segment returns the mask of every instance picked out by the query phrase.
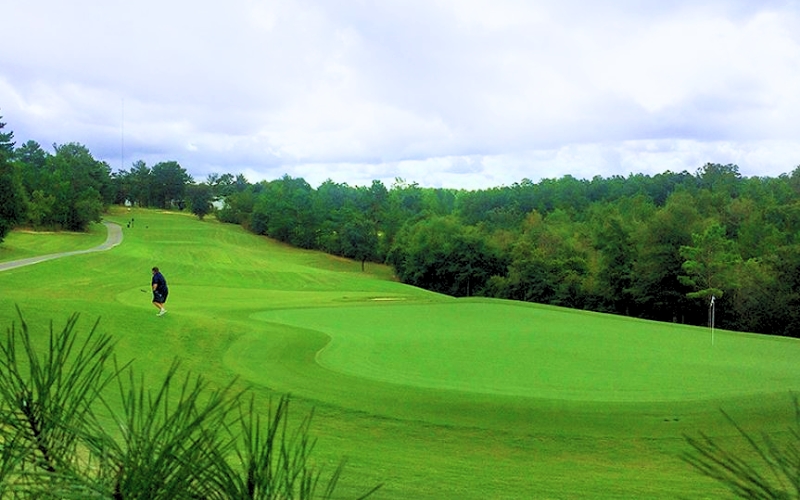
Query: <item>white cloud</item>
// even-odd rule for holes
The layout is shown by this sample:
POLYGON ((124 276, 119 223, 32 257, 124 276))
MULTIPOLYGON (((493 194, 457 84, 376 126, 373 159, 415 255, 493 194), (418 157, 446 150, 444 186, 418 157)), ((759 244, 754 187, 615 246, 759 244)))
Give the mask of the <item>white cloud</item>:
POLYGON ((800 19, 796 2, 675 1, 652 4, 623 0, 595 4, 576 1, 466 0, 351 2, 233 0, 225 4, 179 0, 108 3, 31 0, 4 12, 4 50, 0 55, 0 112, 19 140, 35 139, 47 148, 53 142, 81 142, 116 168, 141 158, 151 163, 175 159, 201 179, 211 171, 243 172, 252 180, 290 174, 318 184, 328 178, 356 185, 399 177, 425 185, 475 188, 568 174, 580 177, 699 168, 704 162, 735 163, 752 175, 777 175, 799 164, 800 19))

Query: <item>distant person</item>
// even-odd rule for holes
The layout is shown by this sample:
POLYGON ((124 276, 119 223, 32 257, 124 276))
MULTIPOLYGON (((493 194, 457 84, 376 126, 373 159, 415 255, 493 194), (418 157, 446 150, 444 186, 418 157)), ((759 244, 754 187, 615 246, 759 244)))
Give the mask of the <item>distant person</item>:
POLYGON ((157 267, 153 267, 152 272, 153 276, 151 282, 153 294, 153 299, 152 301, 155 307, 159 309, 157 316, 162 316, 167 312, 164 307, 168 294, 168 288, 166 280, 157 267))

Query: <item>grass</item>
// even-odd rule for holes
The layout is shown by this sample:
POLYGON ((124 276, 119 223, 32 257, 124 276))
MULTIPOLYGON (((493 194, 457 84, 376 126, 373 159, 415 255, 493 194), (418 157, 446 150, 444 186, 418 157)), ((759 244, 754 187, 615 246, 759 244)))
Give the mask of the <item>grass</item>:
MULTIPOLYGON (((575 401, 634 402, 677 401, 791 390, 798 384, 794 370, 800 344, 788 338, 756 343, 746 336, 721 334, 717 346, 711 347, 708 335, 696 329, 567 310, 493 300, 476 299, 418 304, 381 305, 376 307, 353 306, 275 310, 254 315, 260 320, 323 332, 332 338, 315 359, 325 369, 382 382, 421 387, 543 399, 563 399, 575 401), (764 359, 772 360, 767 367, 760 362, 764 359), (409 318, 425 318, 410 323, 409 318)), ((249 341, 248 350, 265 352, 271 348, 267 345, 261 348, 249 341)), ((260 338, 266 345, 270 338, 260 338)))
POLYGON ((64 232, 55 233, 24 230, 11 231, 0 245, 0 262, 22 259, 40 255, 81 250, 87 249, 102 244, 106 238, 106 228, 100 224, 91 224, 87 233, 64 232))
MULTIPOLYGON (((118 210, 106 217, 124 226, 124 243, 108 252, 74 256, 0 273, 0 322, 14 322, 14 303, 21 307, 31 327, 63 322, 77 311, 86 330, 100 316, 100 330, 114 335, 117 355, 156 379, 167 371, 175 356, 182 358, 182 366, 222 386, 239 376, 239 385, 253 388, 263 409, 270 394, 290 392, 294 397, 292 412, 299 417, 314 406, 316 410, 312 432, 319 437, 316 459, 333 468, 342 456, 350 458, 338 491, 346 498, 382 481, 385 485, 374 498, 396 499, 419 498, 715 498, 726 497, 724 488, 692 471, 678 456, 688 449, 682 435, 701 431, 746 450, 719 410, 723 408, 744 427, 780 437, 795 417, 790 392, 798 389, 800 344, 791 339, 717 331, 713 347, 708 330, 498 300, 454 299, 396 283, 385 266, 369 265, 363 274, 359 263, 291 248, 234 227, 175 213, 118 210), (167 316, 157 318, 148 293, 151 266, 159 265, 171 285, 167 316), (125 228, 130 216, 136 216, 135 228, 125 228)), ((0 247, 0 258, 41 249, 45 253, 90 247, 105 240, 102 226, 88 235, 11 235, 0 247), (45 243, 31 245, 29 237, 45 243)))

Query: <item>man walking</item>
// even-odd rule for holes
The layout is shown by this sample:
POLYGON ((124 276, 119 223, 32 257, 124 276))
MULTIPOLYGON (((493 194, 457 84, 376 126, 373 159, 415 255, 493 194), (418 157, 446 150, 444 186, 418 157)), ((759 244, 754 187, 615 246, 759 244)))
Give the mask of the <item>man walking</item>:
POLYGON ((152 274, 153 274, 151 283, 153 294, 153 299, 152 301, 155 307, 159 309, 157 316, 162 316, 167 312, 163 305, 166 302, 168 294, 168 288, 166 280, 157 267, 152 267, 152 274))

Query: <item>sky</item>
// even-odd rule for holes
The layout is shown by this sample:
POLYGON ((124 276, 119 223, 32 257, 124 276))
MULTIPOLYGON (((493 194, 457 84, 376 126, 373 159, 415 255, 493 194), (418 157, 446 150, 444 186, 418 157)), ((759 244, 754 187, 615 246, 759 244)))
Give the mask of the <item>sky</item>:
POLYGON ((243 174, 251 183, 291 175, 316 186, 327 180, 363 187, 378 179, 390 187, 399 179, 426 187, 480 189, 570 175, 582 179, 697 170, 707 163, 736 164, 743 176, 779 176, 800 166, 800 0, 675 0, 540 1, 490 0, 225 0, 72 0, 3 0, 0 47, 0 115, 19 146, 30 139, 53 153, 53 144, 80 143, 115 170, 129 170, 134 162, 177 161, 200 183, 211 173, 243 174))

